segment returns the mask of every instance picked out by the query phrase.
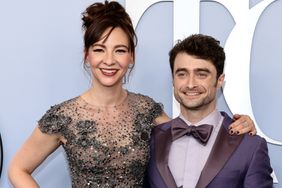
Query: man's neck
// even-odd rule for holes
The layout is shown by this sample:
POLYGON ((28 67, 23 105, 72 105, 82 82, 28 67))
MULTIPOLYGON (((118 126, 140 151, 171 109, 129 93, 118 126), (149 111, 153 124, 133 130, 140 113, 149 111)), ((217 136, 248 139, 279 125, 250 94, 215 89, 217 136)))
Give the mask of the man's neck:
POLYGON ((215 107, 211 108, 207 108, 203 110, 204 109, 196 110, 191 110, 181 107, 181 113, 185 119, 186 119, 193 124, 195 124, 199 122, 206 117, 215 110, 215 107))

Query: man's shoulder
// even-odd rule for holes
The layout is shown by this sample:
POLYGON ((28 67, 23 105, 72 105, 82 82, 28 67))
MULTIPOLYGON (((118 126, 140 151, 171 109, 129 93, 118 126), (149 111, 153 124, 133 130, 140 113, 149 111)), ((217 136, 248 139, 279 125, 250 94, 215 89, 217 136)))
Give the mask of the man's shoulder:
POLYGON ((259 151, 267 151, 268 149, 266 140, 262 137, 258 135, 256 135, 252 136, 248 134, 244 134, 242 139, 237 149, 239 151, 243 152, 245 156, 253 156, 253 154, 258 152, 259 151))
POLYGON ((262 137, 258 135, 250 136, 252 135, 246 134, 245 133, 244 138, 243 140, 248 143, 251 144, 258 144, 262 142, 266 142, 266 140, 262 137))

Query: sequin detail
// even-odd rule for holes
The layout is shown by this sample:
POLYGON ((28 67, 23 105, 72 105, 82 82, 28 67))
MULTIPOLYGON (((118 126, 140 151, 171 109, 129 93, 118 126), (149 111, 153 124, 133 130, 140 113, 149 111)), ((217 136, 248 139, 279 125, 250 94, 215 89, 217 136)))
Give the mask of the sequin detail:
POLYGON ((152 127, 154 126, 153 120, 163 112, 162 106, 146 96, 129 92, 126 100, 120 105, 108 108, 93 106, 87 103, 80 97, 69 100, 53 107, 39 120, 39 128, 43 133, 52 134, 58 134, 62 136, 66 139, 66 143, 63 144, 69 165, 73 188, 82 188, 86 187, 95 188, 135 188, 142 187, 144 175, 149 156, 149 141, 152 127))

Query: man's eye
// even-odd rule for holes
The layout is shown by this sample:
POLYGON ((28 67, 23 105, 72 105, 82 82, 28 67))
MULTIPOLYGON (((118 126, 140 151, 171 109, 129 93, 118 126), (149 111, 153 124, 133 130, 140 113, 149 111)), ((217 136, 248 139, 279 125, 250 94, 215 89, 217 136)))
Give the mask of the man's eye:
POLYGON ((181 72, 177 73, 178 78, 179 77, 183 77, 186 76, 186 73, 181 72))
POLYGON ((205 73, 200 73, 197 75, 201 78, 206 78, 207 76, 207 74, 205 73))

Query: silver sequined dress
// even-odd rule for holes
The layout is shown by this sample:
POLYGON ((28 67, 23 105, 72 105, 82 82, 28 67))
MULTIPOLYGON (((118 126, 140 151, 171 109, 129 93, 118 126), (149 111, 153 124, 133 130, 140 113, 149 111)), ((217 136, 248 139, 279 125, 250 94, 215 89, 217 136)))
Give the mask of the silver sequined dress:
POLYGON ((153 120, 162 113, 162 109, 161 105, 155 102, 149 97, 139 94, 128 92, 127 98, 119 105, 112 107, 98 107, 89 104, 80 97, 77 97, 52 107, 46 113, 39 121, 39 128, 43 133, 52 134, 58 134, 62 136, 66 139, 66 143, 61 143, 65 150, 70 170, 73 188, 82 188, 87 187, 96 188, 135 188, 142 187, 144 174, 149 155, 149 141, 151 130, 154 125, 153 120))

